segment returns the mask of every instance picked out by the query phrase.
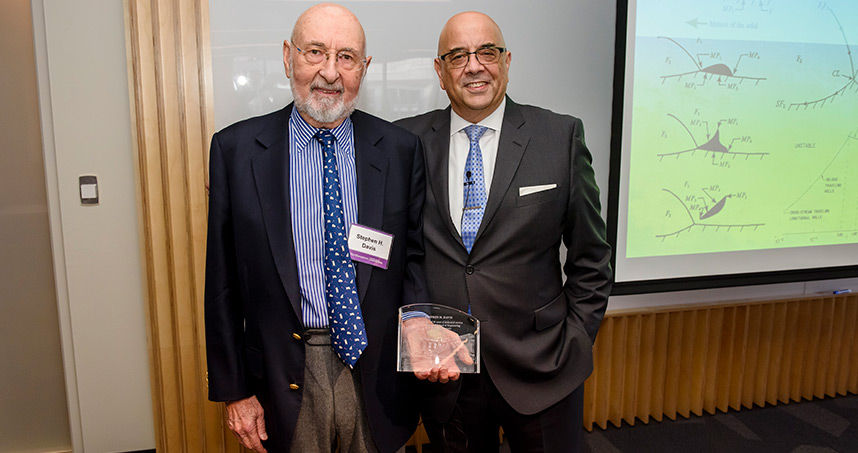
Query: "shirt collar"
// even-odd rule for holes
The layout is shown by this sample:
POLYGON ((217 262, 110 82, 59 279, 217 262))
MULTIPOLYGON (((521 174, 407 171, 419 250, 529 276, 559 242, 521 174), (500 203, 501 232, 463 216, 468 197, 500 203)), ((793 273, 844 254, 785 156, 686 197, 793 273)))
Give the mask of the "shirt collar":
MULTIPOLYGON (((305 150, 310 140, 316 140, 312 137, 321 129, 312 126, 302 117, 293 104, 292 113, 290 116, 290 125, 293 130, 293 141, 296 145, 295 150, 298 152, 305 150)), ((336 139, 336 141, 340 148, 351 152, 353 147, 346 145, 352 142, 353 130, 353 124, 349 116, 339 125, 331 130, 336 139)))
MULTIPOLYGON (((489 128, 497 133, 500 131, 503 120, 506 103, 505 99, 490 115, 476 124, 489 128)), ((455 111, 451 109, 451 117, 450 134, 452 136, 461 131, 466 127, 472 124, 458 115, 455 111)))

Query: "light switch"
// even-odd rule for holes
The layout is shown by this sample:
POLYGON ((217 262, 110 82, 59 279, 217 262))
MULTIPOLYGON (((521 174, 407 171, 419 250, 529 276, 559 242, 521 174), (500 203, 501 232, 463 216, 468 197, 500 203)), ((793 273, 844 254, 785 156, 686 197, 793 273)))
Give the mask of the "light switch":
POLYGON ((97 205, 99 202, 98 188, 97 177, 94 175, 84 175, 79 177, 80 197, 82 205, 97 205))

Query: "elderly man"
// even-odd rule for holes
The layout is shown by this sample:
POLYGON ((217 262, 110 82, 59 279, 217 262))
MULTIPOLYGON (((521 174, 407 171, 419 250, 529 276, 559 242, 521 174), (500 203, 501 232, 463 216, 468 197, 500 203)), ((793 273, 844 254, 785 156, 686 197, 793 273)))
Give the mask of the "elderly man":
POLYGON ((481 374, 458 376, 458 369, 441 366, 417 376, 439 382, 429 386, 429 396, 423 408, 423 421, 433 445, 441 451, 489 452, 498 450, 498 429, 501 425, 513 451, 577 452, 582 426, 583 383, 592 370, 592 345, 605 310, 611 286, 610 248, 605 239, 605 225, 600 215, 599 195, 580 119, 517 103, 506 96, 511 54, 496 23, 483 13, 467 12, 452 17, 441 31, 435 68, 452 106, 397 123, 420 136, 425 150, 428 184, 424 214, 427 280, 432 301, 468 311, 481 320, 481 374), (561 280, 560 241, 569 249, 563 266, 567 279, 561 280))
POLYGON ((296 22, 291 39, 283 43, 283 56, 295 103, 271 114, 242 121, 215 134, 211 144, 209 219, 206 268, 205 309, 209 389, 210 400, 226 402, 227 424, 244 446, 255 451, 356 452, 400 450, 416 427, 417 417, 413 376, 395 373, 397 310, 402 304, 426 301, 425 284, 420 266, 423 254, 421 216, 425 188, 422 151, 418 137, 354 108, 370 59, 365 53, 365 35, 357 18, 341 5, 323 4, 307 9, 296 22), (367 240, 378 246, 372 253, 358 253, 367 240))

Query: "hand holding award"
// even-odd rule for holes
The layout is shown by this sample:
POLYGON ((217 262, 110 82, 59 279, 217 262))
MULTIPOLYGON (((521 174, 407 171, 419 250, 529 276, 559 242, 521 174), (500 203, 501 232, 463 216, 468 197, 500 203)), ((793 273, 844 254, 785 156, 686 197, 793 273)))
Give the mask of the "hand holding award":
POLYGON ((414 304, 400 308, 398 371, 411 371, 420 379, 443 383, 458 379, 460 373, 479 373, 479 321, 466 313, 446 306, 434 304, 414 304))

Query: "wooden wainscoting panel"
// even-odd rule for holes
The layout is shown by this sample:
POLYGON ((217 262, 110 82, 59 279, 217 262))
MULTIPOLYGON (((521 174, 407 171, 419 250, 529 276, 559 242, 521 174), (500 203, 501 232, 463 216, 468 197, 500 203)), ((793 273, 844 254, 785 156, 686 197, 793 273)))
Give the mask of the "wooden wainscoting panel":
POLYGON ((650 397, 650 405, 652 409, 651 415, 656 421, 663 422, 664 413, 664 405, 666 389, 666 377, 669 371, 673 374, 674 370, 668 371, 667 365, 669 345, 669 338, 668 334, 670 322, 670 317, 668 313, 659 313, 654 317, 655 325, 655 342, 654 355, 652 361, 653 376, 650 397))
POLYGON ((847 341, 843 331, 846 329, 846 301, 837 298, 834 302, 834 326, 832 330, 831 367, 826 384, 832 393, 827 396, 846 395, 845 387, 840 384, 841 380, 841 371, 843 367, 843 362, 841 358, 846 355, 847 341))
POLYGON ((633 351, 640 349, 641 331, 641 326, 642 320, 641 316, 627 317, 625 326, 627 332, 623 339, 623 355, 628 358, 628 363, 624 366, 623 383, 623 392, 622 409, 620 415, 621 419, 630 425, 634 425, 638 396, 640 390, 639 373, 641 366, 640 362, 641 354, 632 354, 633 351))
POLYGON ((639 354, 640 358, 638 364, 636 386, 638 392, 635 404, 634 417, 648 423, 651 412, 652 398, 654 382, 654 357, 656 354, 656 316, 651 314, 643 314, 636 317, 640 320, 640 329, 639 354))
POLYGON ((794 364, 797 360, 796 352, 797 348, 797 330, 799 322, 800 306, 798 303, 784 303, 785 307, 784 335, 782 343, 781 362, 780 374, 778 382, 778 397, 777 401, 784 404, 789 403, 792 393, 793 381, 794 377, 792 372, 794 364))
MULTIPOLYGON (((602 394, 611 393, 610 388, 611 380, 612 376, 610 374, 613 367, 611 360, 612 355, 611 344, 603 348, 604 352, 594 359, 594 366, 598 366, 598 370, 600 378, 597 386, 595 386, 595 394, 602 394)), ((595 398, 594 413, 594 417, 597 425, 604 429, 607 428, 609 408, 608 407, 609 401, 605 398, 599 398, 595 398)), ((611 343, 615 320, 611 320, 605 325, 606 329, 606 343, 611 343)))
POLYGON ((718 394, 720 381, 722 381, 721 372, 719 368, 719 357, 721 353, 722 341, 724 329, 724 317, 725 309, 722 307, 717 307, 707 310, 708 315, 707 320, 707 327, 705 335, 705 339, 707 342, 707 353, 704 359, 705 360, 703 373, 701 377, 703 387, 702 392, 702 407, 707 413, 714 414, 718 406, 718 394))
POLYGON ((819 394, 816 383, 816 371, 820 360, 819 358, 822 351, 820 349, 820 337, 822 334, 822 311, 818 308, 822 300, 815 299, 806 302, 810 316, 807 318, 808 328, 807 346, 808 350, 805 359, 805 366, 803 370, 802 389, 802 398, 806 399, 810 399, 819 394))
POLYGON ((664 414, 669 420, 676 420, 679 393, 678 389, 682 380, 680 374, 682 370, 681 361, 683 349, 683 337, 682 339, 684 317, 682 312, 668 313, 668 329, 666 333, 668 343, 665 367, 663 398, 664 402, 663 408, 664 414))
POLYGON ((721 326, 721 336, 719 353, 716 360, 718 365, 714 378, 716 384, 715 405, 718 410, 725 412, 729 409, 730 401, 731 378, 733 374, 733 356, 734 350, 732 340, 734 335, 735 327, 736 307, 723 307, 723 312, 721 326))
POLYGON ((693 360, 695 345, 694 341, 696 326, 695 312, 686 311, 675 314, 681 319, 679 326, 680 343, 678 368, 674 369, 674 373, 677 377, 677 396, 674 409, 677 414, 688 419, 692 407, 693 377, 693 360))
POLYGON ((756 329, 758 330, 757 347, 757 356, 755 362, 749 362, 748 366, 755 368, 755 373, 752 390, 754 406, 764 407, 766 403, 767 387, 769 375, 773 374, 770 369, 772 333, 774 329, 773 322, 774 315, 773 304, 764 304, 758 306, 759 316, 759 323, 756 329))
POLYGON ((205 189, 209 140, 213 127, 212 97, 207 0, 126 0, 126 35, 134 140, 147 286, 147 307, 151 375, 157 451, 223 451, 231 436, 224 436, 221 406, 207 402, 203 323, 203 289, 207 206, 205 189))
POLYGON ((622 404, 625 393, 624 371, 627 366, 621 362, 625 359, 626 355, 624 339, 628 331, 627 324, 629 318, 624 317, 614 320, 613 336, 611 340, 612 350, 610 356, 610 369, 609 373, 610 379, 608 385, 609 392, 615 396, 608 401, 608 408, 607 419, 617 426, 621 424, 622 404))
POLYGON ((783 373, 784 343, 784 339, 786 320, 786 304, 782 303, 776 303, 771 305, 771 324, 768 344, 769 342, 769 358, 767 366, 769 371, 763 388, 758 390, 765 394, 765 403, 772 405, 777 404, 780 384, 780 377, 783 373))
POLYGON ((656 420, 738 410, 857 392, 858 381, 858 296, 850 295, 701 306, 670 307, 607 314, 594 348, 595 371, 585 384, 585 428, 629 425, 656 420))
POLYGON ((751 305, 747 307, 747 316, 745 328, 744 343, 744 354, 742 366, 743 372, 743 378, 740 384, 741 402, 742 407, 747 408, 752 408, 754 404, 754 396, 755 380, 757 373, 757 367, 756 367, 759 351, 761 312, 759 305, 751 305))
POLYGON ((835 396, 835 391, 832 378, 836 375, 836 364, 835 353, 839 353, 838 342, 834 337, 835 331, 835 311, 836 307, 835 300, 830 298, 822 301, 825 307, 821 314, 821 330, 819 338, 819 357, 820 359, 816 371, 815 381, 816 385, 816 390, 814 394, 815 398, 823 398, 827 396, 835 396))
POLYGON ((734 319, 733 332, 731 339, 732 354, 729 396, 729 407, 735 410, 741 409, 742 405, 742 385, 744 381, 745 369, 745 359, 747 351, 747 339, 749 312, 749 306, 737 306, 734 319))
POLYGON ((710 310, 699 310, 688 313, 695 320, 691 326, 692 328, 688 333, 693 342, 688 352, 690 361, 689 365, 691 368, 689 388, 690 392, 689 398, 690 412, 695 415, 702 415, 704 408, 705 385, 707 380, 705 375, 707 359, 711 353, 710 348, 709 335, 711 315, 710 310))
POLYGON ((751 368, 753 377, 746 382, 745 393, 748 397, 750 406, 764 407, 767 402, 768 390, 771 377, 776 374, 772 367, 772 356, 777 354, 772 354, 772 345, 776 340, 773 335, 775 328, 775 304, 762 304, 753 306, 753 315, 749 324, 750 331, 755 333, 750 337, 754 339, 755 355, 746 357, 746 367, 751 368))
POLYGON ((801 401, 802 397, 802 379, 808 347, 808 343, 810 312, 811 304, 807 301, 801 301, 797 304, 796 311, 796 329, 794 330, 795 338, 790 371, 790 401, 801 401))
POLYGON ((858 326, 858 304, 849 303, 845 298, 843 302, 846 306, 846 314, 843 321, 843 327, 844 347, 840 356, 840 377, 839 375, 840 387, 844 394, 849 393, 858 393, 858 337, 858 326))

